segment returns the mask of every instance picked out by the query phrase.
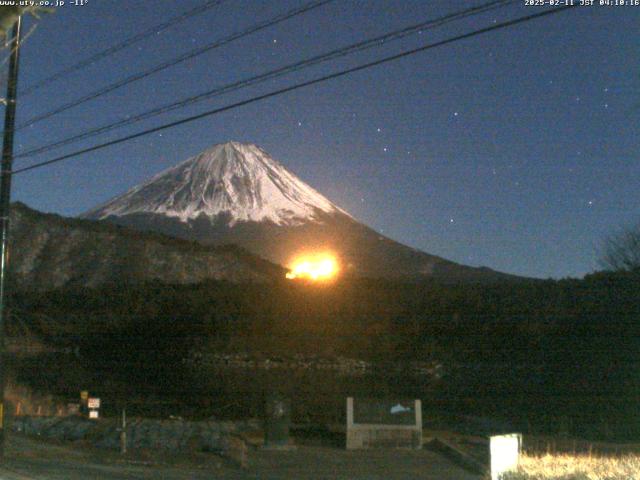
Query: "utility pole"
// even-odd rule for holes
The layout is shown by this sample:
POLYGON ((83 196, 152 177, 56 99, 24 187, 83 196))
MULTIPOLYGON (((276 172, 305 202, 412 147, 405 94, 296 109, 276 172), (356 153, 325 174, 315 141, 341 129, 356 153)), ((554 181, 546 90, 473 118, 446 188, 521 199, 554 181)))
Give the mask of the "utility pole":
POLYGON ((6 300, 7 280, 7 266, 9 259, 8 243, 13 151, 16 109, 17 85, 19 66, 19 54, 22 17, 20 15, 12 29, 11 53, 8 74, 3 145, 2 150, 2 158, 0 168, 0 461, 4 461, 5 453, 5 439, 6 435, 5 408, 6 360, 5 343, 5 337, 7 318, 6 300))

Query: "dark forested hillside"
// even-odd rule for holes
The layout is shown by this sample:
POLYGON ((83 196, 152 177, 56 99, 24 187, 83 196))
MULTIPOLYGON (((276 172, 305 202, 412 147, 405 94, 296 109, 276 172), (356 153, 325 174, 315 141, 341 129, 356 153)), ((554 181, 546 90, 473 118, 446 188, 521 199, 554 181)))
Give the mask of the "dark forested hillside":
POLYGON ((36 211, 16 202, 12 208, 11 223, 11 263, 12 277, 17 289, 46 290, 69 286, 83 287, 87 286, 96 287, 120 283, 135 284, 158 280, 169 283, 188 284, 211 279, 247 282, 255 281, 259 282, 268 281, 285 274, 285 270, 236 246, 205 247, 194 242, 176 239, 153 233, 143 233, 101 222, 72 219, 36 211))
POLYGON ((499 284, 490 286, 405 283, 350 279, 323 286, 287 281, 265 285, 240 285, 224 282, 208 282, 190 286, 153 283, 133 288, 67 289, 37 295, 21 294, 12 299, 14 309, 36 334, 52 345, 77 348, 83 364, 123 383, 156 382, 164 391, 179 395, 186 379, 194 378, 184 371, 184 358, 195 351, 237 353, 282 357, 300 354, 327 357, 343 356, 374 362, 429 362, 443 366, 439 381, 419 384, 386 378, 384 389, 372 383, 370 395, 385 393, 419 395, 431 408, 503 419, 539 431, 554 431, 567 423, 574 434, 595 437, 617 436, 624 439, 640 431, 640 421, 629 423, 628 418, 637 418, 640 378, 640 278, 634 273, 600 273, 578 280, 499 284))

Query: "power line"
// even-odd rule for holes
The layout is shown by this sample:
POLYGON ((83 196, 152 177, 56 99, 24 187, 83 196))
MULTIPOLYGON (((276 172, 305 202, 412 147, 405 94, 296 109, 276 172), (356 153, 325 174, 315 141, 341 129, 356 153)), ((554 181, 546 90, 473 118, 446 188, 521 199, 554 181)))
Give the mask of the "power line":
POLYGON ((19 125, 16 130, 20 130, 46 119, 114 91, 122 87, 145 78, 229 43, 307 12, 336 0, 314 0, 300 7, 296 8, 254 25, 245 30, 235 33, 209 44, 195 49, 174 59, 155 66, 150 69, 137 73, 70 102, 62 105, 50 111, 34 117, 19 125))
MULTIPOLYGON (((10 62, 16 50, 21 48, 24 44, 35 31, 38 27, 38 23, 34 23, 30 29, 24 37, 20 38, 18 43, 14 38, 8 40, 9 45, 15 45, 15 47, 12 47, 9 53, 0 63, 0 70, 6 63, 10 62)), ((9 102, 7 98, 0 98, 0 104, 7 106, 9 102)), ((4 86, 1 79, 0 81, 0 87, 4 86)), ((13 157, 14 161, 16 157, 14 153, 13 157)))
POLYGON ((413 49, 331 74, 283 88, 245 100, 241 101, 156 127, 77 151, 12 171, 12 175, 36 169, 108 147, 122 143, 151 134, 188 123, 233 109, 250 104, 333 79, 413 55, 428 50, 449 44, 486 33, 520 24, 539 18, 562 12, 571 8, 577 7, 577 5, 568 5, 529 15, 497 24, 413 49))
POLYGON ((99 135, 118 128, 129 125, 190 105, 224 94, 280 77, 318 64, 323 62, 382 45, 387 42, 398 40, 426 29, 438 27, 450 22, 496 9, 515 3, 520 0, 495 0, 481 5, 409 26, 400 30, 396 30, 376 37, 343 47, 254 76, 230 83, 178 101, 170 103, 112 123, 91 129, 61 140, 25 151, 19 153, 15 158, 22 158, 44 153, 62 146, 99 135))
POLYGON ((156 35, 190 18, 203 13, 212 8, 217 6, 227 0, 211 0, 199 6, 167 21, 151 27, 146 30, 126 39, 121 42, 99 52, 91 56, 57 72, 46 78, 39 81, 24 89, 22 96, 28 95, 43 87, 68 76, 68 75, 97 62, 131 46, 153 35, 156 35))
MULTIPOLYGON (((20 41, 19 45, 12 49, 7 55, 0 63, 0 68, 9 62, 14 49, 22 47, 29 37, 34 33, 37 28, 39 24, 35 22, 30 29, 24 37, 20 41)), ((11 39, 7 41, 12 44, 14 39, 11 39)))

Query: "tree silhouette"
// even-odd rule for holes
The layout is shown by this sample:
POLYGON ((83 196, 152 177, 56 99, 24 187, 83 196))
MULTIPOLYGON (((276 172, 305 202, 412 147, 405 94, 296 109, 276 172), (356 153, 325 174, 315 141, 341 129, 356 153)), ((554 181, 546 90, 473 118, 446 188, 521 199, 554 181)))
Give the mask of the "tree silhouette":
POLYGON ((599 261, 601 267, 607 270, 618 271, 631 271, 640 272, 640 221, 638 223, 619 232, 608 237, 605 241, 603 253, 599 261))

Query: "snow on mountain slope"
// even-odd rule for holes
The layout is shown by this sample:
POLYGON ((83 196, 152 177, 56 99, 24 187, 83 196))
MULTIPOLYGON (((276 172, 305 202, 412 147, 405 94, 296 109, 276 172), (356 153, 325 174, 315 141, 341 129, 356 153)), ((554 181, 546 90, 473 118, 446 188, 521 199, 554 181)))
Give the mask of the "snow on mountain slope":
POLYGON ((178 218, 183 222, 205 215, 212 218, 224 213, 230 216, 229 226, 239 222, 253 221, 258 222, 270 221, 277 225, 290 226, 317 219, 317 212, 348 214, 290 172, 256 145, 229 142, 224 144, 219 144, 157 175, 148 181, 82 215, 86 218, 101 219, 113 216, 119 217, 139 213, 153 213, 178 218))

